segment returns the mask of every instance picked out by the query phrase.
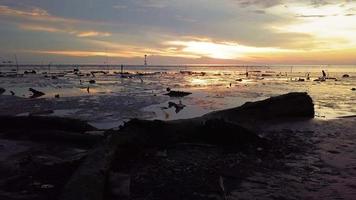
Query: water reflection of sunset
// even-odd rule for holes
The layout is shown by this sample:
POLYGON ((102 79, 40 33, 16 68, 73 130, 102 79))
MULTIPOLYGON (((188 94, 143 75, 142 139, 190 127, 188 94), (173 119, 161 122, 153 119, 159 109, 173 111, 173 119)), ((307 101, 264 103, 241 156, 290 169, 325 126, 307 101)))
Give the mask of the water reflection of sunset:
POLYGON ((195 78, 190 79, 190 83, 194 86, 207 86, 209 84, 209 80, 204 79, 200 78, 199 78, 193 77, 195 78))

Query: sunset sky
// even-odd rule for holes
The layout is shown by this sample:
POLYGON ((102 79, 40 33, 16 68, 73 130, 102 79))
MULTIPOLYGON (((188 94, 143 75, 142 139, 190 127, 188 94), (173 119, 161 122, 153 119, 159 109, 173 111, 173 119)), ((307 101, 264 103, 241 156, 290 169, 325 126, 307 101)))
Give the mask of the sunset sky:
POLYGON ((108 60, 110 64, 143 64, 143 56, 147 53, 150 64, 323 64, 356 64, 356 0, 220 0, 57 0, 0 0, 0 60, 12 60, 15 53, 22 64, 35 64, 52 62, 57 64, 76 63, 102 64, 108 60))

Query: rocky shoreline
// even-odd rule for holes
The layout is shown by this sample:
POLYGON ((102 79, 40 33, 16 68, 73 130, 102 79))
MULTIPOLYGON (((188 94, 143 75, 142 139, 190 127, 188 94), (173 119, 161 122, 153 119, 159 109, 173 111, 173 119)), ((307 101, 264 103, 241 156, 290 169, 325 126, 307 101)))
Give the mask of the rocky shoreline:
MULTIPOLYGON (((323 176, 330 175, 335 182, 339 177, 336 169, 330 169, 320 157, 324 152, 321 146, 324 135, 334 131, 339 132, 341 124, 349 124, 351 130, 345 131, 348 138, 347 151, 356 145, 356 138, 352 134, 355 118, 345 118, 343 123, 314 121, 314 106, 311 98, 305 93, 290 93, 258 102, 248 103, 240 107, 211 113, 198 118, 170 121, 155 121, 132 119, 117 130, 100 131, 81 120, 39 116, 19 117, 1 116, 0 138, 2 151, 0 158, 0 199, 90 199, 94 200, 103 199, 243 199, 318 199, 321 190, 328 185, 322 181, 323 176), (328 126, 329 130, 320 130, 328 126)), ((346 166, 351 174, 355 173, 356 166, 346 166)), ((340 150, 326 150, 336 155, 340 154, 340 150)), ((356 186, 351 180, 350 189, 356 186)), ((342 189, 349 190, 347 185, 342 189)), ((352 159, 351 165, 356 164, 352 159)))

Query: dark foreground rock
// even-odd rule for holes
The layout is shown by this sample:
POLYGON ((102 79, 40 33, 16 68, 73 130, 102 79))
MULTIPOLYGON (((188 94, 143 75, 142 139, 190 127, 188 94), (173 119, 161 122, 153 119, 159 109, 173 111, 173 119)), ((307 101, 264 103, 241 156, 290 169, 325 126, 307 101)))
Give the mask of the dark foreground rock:
POLYGON ((45 199, 57 199, 62 190, 63 186, 67 183, 72 174, 84 159, 89 149, 103 139, 103 137, 85 134, 96 129, 81 120, 52 117, 41 117, 33 116, 27 117, 5 116, 0 116, 0 150, 0 199, 34 199, 38 200, 45 199))
MULTIPOLYGON (((130 183, 131 199, 207 199, 225 197, 223 173, 236 177, 242 177, 249 173, 249 169, 261 162, 263 156, 268 155, 280 146, 274 146, 272 141, 262 137, 257 133, 245 128, 245 124, 268 120, 306 118, 311 118, 315 115, 311 98, 305 93, 292 93, 254 103, 249 103, 239 108, 216 112, 197 118, 187 120, 163 121, 132 120, 121 127, 119 131, 109 131, 110 136, 107 140, 92 151, 79 169, 74 174, 63 192, 62 199, 110 199, 120 195, 113 191, 121 191, 124 186, 117 188, 118 183, 108 185, 116 185, 116 188, 110 187, 105 187, 109 174, 120 174, 124 177, 131 177, 129 180, 125 179, 122 184, 130 183), (171 154, 172 147, 177 149, 176 153, 171 154), (242 165, 238 164, 244 160, 247 160, 242 165), (238 124, 243 122, 243 126, 238 124)), ((128 198, 127 190, 121 195, 128 198)))
POLYGON ((95 130, 95 128, 89 125, 85 122, 80 120, 67 118, 55 117, 30 116, 29 117, 25 116, 0 116, 0 120, 1 124, 0 126, 0 130, 12 130, 10 129, 19 130, 56 130, 76 132, 82 133, 91 130, 95 130))
POLYGON ((214 112, 198 118, 184 120, 166 121, 131 120, 117 131, 113 130, 107 131, 103 134, 96 134, 95 129, 83 121, 71 119, 34 116, 26 117, 15 117, 1 116, 0 139, 4 145, 4 151, 0 152, 0 199, 61 199, 65 200, 134 199, 224 199, 247 177, 260 168, 282 165, 276 161, 290 152, 296 152, 306 145, 301 142, 291 146, 285 137, 267 137, 252 128, 274 120, 293 120, 301 118, 312 118, 314 114, 313 104, 310 97, 305 93, 293 93, 253 103, 248 103, 239 108, 214 112))
POLYGON ((246 103, 240 107, 219 111, 213 112, 205 115, 202 117, 207 119, 212 118, 221 118, 231 122, 236 123, 246 122, 252 124, 256 122, 267 121, 283 120, 293 118, 313 118, 315 113, 314 110, 314 105, 311 97, 306 94, 308 93, 288 93, 288 94, 272 97, 268 99, 262 101, 254 102, 250 102, 246 103))

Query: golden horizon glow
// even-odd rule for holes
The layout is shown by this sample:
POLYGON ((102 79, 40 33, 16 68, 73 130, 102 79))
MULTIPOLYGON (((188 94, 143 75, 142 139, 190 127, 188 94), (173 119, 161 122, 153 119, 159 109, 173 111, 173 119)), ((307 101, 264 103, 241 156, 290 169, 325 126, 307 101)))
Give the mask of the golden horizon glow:
POLYGON ((205 40, 191 41, 168 41, 163 44, 182 47, 181 51, 186 53, 190 53, 194 55, 213 58, 218 59, 235 59, 242 58, 251 53, 275 52, 286 52, 291 50, 266 47, 253 47, 241 45, 231 42, 223 42, 219 43, 210 41, 205 40))

